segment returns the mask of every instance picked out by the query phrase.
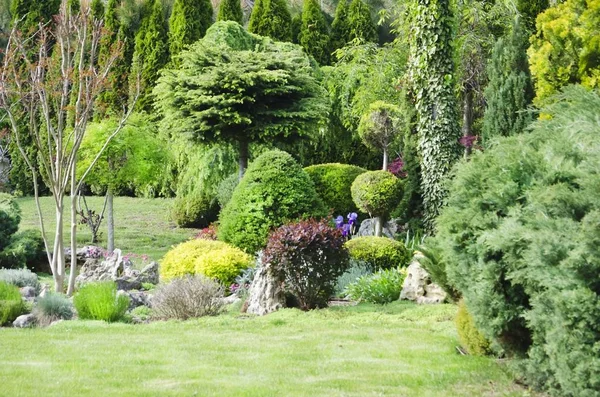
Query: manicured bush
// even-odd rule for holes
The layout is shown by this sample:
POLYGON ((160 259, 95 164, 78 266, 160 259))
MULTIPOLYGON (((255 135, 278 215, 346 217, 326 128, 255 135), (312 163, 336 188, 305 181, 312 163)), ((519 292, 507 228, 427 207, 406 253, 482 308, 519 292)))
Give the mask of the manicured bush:
POLYGON ((366 236, 350 239, 345 245, 349 252, 351 259, 362 262, 372 271, 376 271, 382 269, 388 269, 407 266, 412 256, 410 252, 405 247, 403 243, 386 237, 366 236))
POLYGON ((333 214, 341 214, 345 216, 350 213, 359 211, 352 198, 350 187, 357 176, 367 171, 360 167, 352 165, 336 163, 309 166, 304 169, 314 183, 316 191, 323 201, 327 210, 332 211, 333 214))
POLYGON ((244 252, 221 241, 217 241, 201 239, 196 239, 178 245, 168 252, 161 262, 160 271, 160 276, 161 280, 168 280, 178 277, 197 274, 216 279, 227 285, 231 284, 242 271, 253 265, 252 257, 244 252))
POLYGON ((373 274, 359 277, 355 282, 349 284, 346 289, 346 293, 348 297, 354 300, 380 304, 386 304, 398 300, 401 292, 403 283, 406 276, 406 269, 399 269, 394 269, 380 270, 373 274))
POLYGON ((4 282, 15 286, 21 288, 27 286, 34 287, 39 293, 40 285, 37 275, 33 273, 27 269, 0 269, 0 282, 4 282))
POLYGON ((219 239, 223 240, 252 254, 265 247, 268 235, 271 230, 291 220, 313 216, 322 216, 326 212, 310 178, 295 160, 288 153, 276 150, 263 153, 250 165, 240 183, 236 188, 230 201, 222 211, 220 216, 219 239))
POLYGON ((212 222, 216 220, 218 215, 218 206, 213 198, 211 198, 204 194, 197 192, 192 192, 191 194, 184 196, 177 197, 174 202, 171 214, 172 218, 179 227, 197 227, 201 228, 206 227, 212 222))
POLYGON ((59 320, 70 320, 73 316, 73 305, 67 297, 61 294, 53 293, 49 293, 45 296, 38 299, 32 313, 34 314, 38 325, 49 325, 53 322, 59 320))
POLYGON ((349 260, 347 251, 344 247, 344 238, 340 230, 330 226, 328 221, 310 219, 287 224, 280 227, 271 233, 262 259, 263 263, 270 263, 285 279, 285 288, 294 295, 301 309, 308 310, 326 306, 328 300, 334 293, 337 279, 349 268, 349 260))
POLYGON ((550 105, 540 110, 546 116, 532 124, 530 133, 499 139, 484 153, 476 153, 456 167, 455 176, 450 185, 447 205, 437 220, 436 242, 442 250, 449 282, 458 288, 469 305, 469 309, 482 333, 511 356, 524 357, 521 369, 525 381, 555 394, 569 396, 597 395, 600 385, 600 270, 600 148, 598 120, 600 109, 600 94, 577 87, 570 87, 550 105))
POLYGON ((226 178, 218 185, 216 194, 216 198, 220 206, 223 208, 228 204, 232 196, 235 189, 239 183, 239 176, 237 172, 230 175, 226 178))
POLYGON ((84 319, 101 320, 109 322, 114 322, 122 319, 129 305, 129 297, 117 294, 116 284, 111 281, 105 281, 103 282, 91 283, 85 284, 79 289, 78 293, 74 296, 73 303, 80 319, 84 319))
POLYGON ((12 237, 8 246, 0 252, 0 267, 11 268, 19 268, 25 266, 35 272, 50 272, 50 270, 43 240, 40 231, 36 229, 28 229, 16 233, 12 237))
POLYGON ((15 286, 2 281, 0 281, 0 326, 14 321, 17 317, 23 313, 24 309, 24 304, 19 289, 15 286))
POLYGON ((458 310, 456 316, 455 321, 460 342, 462 347, 464 347, 469 354, 473 355, 482 356, 491 354, 492 351, 489 340, 480 332, 475 323, 473 318, 469 312, 465 303, 461 300, 458 305, 458 310))
POLYGON ((385 217, 395 207, 402 196, 402 187, 401 180, 391 173, 387 171, 368 171, 356 177, 351 187, 351 192, 354 202, 361 212, 370 214, 373 217, 385 217))
POLYGON ((164 319, 175 319, 186 320, 186 319, 219 314, 222 309, 224 304, 222 299, 224 294, 223 286, 216 282, 208 278, 201 276, 185 276, 187 277, 174 279, 169 283, 159 287, 153 297, 152 303, 153 307, 153 316, 164 319))
POLYGON ((11 195, 4 193, 0 193, 0 252, 4 250, 10 243, 12 235, 16 233, 21 219, 21 215, 20 210, 15 200, 11 195))

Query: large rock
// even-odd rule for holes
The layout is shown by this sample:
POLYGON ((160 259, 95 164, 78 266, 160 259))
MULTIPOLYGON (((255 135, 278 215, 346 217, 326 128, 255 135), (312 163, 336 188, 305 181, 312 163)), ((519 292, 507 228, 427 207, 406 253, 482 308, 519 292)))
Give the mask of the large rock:
POLYGON ((32 314, 25 314, 16 318, 13 322, 13 327, 18 328, 29 328, 35 326, 36 320, 34 315, 32 314))
POLYGON ((277 277, 270 264, 260 266, 257 270, 253 281, 250 287, 248 299, 246 303, 247 307, 246 312, 251 314, 264 315, 276 311, 285 306, 285 295, 283 289, 283 282, 277 277))
POLYGON ((104 260, 100 258, 88 258, 81 268, 80 273, 76 279, 76 284, 81 285, 90 282, 105 281, 109 280, 117 282, 117 290, 127 290, 140 289, 143 283, 157 284, 159 280, 158 271, 158 264, 154 261, 140 271, 133 268, 132 262, 123 258, 121 250, 115 249, 112 255, 104 260))
POLYGON ((20 289, 20 293, 22 297, 28 300, 31 299, 35 298, 37 295, 37 293, 36 288, 30 286, 26 286, 21 288, 20 289))
POLYGON ((128 310, 132 310, 137 307, 142 306, 151 307, 151 297, 148 293, 141 291, 131 291, 119 290, 117 295, 123 295, 129 297, 129 305, 128 310))
POLYGON ((423 255, 417 252, 407 270, 407 275, 404 281, 402 290, 400 295, 400 299, 414 301, 420 304, 441 303, 445 301, 448 295, 436 284, 432 282, 430 277, 426 270, 422 268, 418 260, 423 255))
MULTIPOLYGON (((375 226, 375 218, 369 218, 362 221, 356 236, 360 237, 365 236, 374 236, 375 226)), ((401 226, 393 219, 386 222, 382 230, 382 236, 391 238, 395 238, 395 235, 401 231, 401 226)))

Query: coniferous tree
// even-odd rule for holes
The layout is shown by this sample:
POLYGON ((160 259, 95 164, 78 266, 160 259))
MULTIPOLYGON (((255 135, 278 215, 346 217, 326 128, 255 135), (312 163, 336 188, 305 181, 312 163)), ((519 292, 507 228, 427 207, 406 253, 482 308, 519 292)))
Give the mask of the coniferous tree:
POLYGON ((517 0, 517 8, 520 14, 522 15, 525 26, 529 32, 535 32, 535 25, 537 16, 549 7, 549 0, 517 0))
POLYGON ((212 23, 213 11, 210 0, 175 0, 172 13, 169 22, 169 50, 173 60, 177 65, 177 61, 174 57, 186 46, 202 38, 212 23))
POLYGON ((302 15, 302 28, 300 34, 300 43, 308 54, 312 55, 319 64, 324 65, 329 64, 330 54, 330 44, 327 23, 320 7, 316 0, 305 0, 302 15))
POLYGON ((250 32, 263 36, 269 37, 275 40, 282 41, 292 41, 292 18, 286 0, 257 0, 254 6, 251 16, 248 28, 250 32))
POLYGON ((90 6, 92 15, 93 18, 97 20, 103 19, 105 13, 104 4, 102 0, 93 0, 90 6))
POLYGON ((300 36, 302 28, 302 14, 297 14, 297 15, 293 17, 291 26, 292 34, 292 42, 295 44, 300 44, 300 36))
POLYGON ((334 51, 345 46, 350 40, 350 35, 348 21, 348 4, 347 0, 339 0, 338 4, 336 8, 334 19, 331 26, 331 47, 332 51, 334 51))
POLYGON ((371 10, 369 5, 362 0, 352 0, 349 6, 348 13, 348 33, 349 31, 348 42, 357 39, 363 42, 376 42, 378 38, 376 27, 371 16, 371 10))
POLYGON ((243 25, 243 13, 240 0, 223 0, 220 5, 218 15, 216 20, 221 21, 231 20, 243 25))
POLYGON ((264 0, 255 0, 251 13, 248 24, 248 31, 252 33, 258 34, 259 26, 261 24, 265 10, 264 5, 264 0))
POLYGON ((531 115, 526 112, 526 108, 532 101, 534 94, 526 51, 529 45, 528 36, 520 20, 516 20, 509 36, 498 40, 492 52, 492 56, 488 66, 489 83, 485 91, 487 105, 483 121, 483 132, 484 144, 493 136, 508 136, 522 132, 531 119, 531 115))

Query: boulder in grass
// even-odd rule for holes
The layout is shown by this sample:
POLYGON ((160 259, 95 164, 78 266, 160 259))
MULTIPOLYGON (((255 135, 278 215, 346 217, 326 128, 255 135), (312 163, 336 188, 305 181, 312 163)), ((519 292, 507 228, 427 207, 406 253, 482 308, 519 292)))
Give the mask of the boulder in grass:
POLYGON ((13 322, 13 327, 18 328, 29 328, 34 327, 36 323, 36 319, 34 315, 32 314, 25 314, 16 318, 13 322))

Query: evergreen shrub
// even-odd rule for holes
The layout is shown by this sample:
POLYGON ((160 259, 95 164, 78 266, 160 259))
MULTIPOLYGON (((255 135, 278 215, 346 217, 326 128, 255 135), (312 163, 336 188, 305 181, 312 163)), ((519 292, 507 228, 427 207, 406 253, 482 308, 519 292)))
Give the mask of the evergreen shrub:
POLYGON ((233 192, 239 183, 239 176, 237 172, 230 175, 226 178, 218 185, 216 193, 216 198, 222 209, 228 204, 231 199, 233 192))
POLYGON ((263 153, 249 166, 244 176, 234 191, 230 201, 220 214, 219 239, 238 247, 249 253, 253 254, 266 246, 269 231, 289 221, 300 218, 317 217, 325 215, 326 211, 322 202, 316 192, 312 180, 296 161, 288 153, 278 150, 274 150, 263 153))
POLYGON ((217 219, 219 209, 214 199, 211 198, 199 191, 195 191, 188 195, 177 197, 174 201, 171 214, 173 221, 180 227, 191 227, 204 228, 217 219))
POLYGON ((40 231, 36 229, 30 229, 16 232, 12 237, 8 246, 0 252, 0 267, 11 268, 20 268, 25 266, 35 272, 50 272, 48 261, 43 240, 40 231))
POLYGON ((390 213, 395 207, 402 196, 402 185, 401 180, 391 173, 387 171, 368 171, 357 176, 351 186, 351 192, 354 202, 361 212, 367 213, 374 217, 384 217, 390 213))
POLYGON ((458 305, 458 310, 456 315, 455 322, 461 346, 465 348, 469 354, 473 355, 482 356, 491 354, 492 351, 489 340, 480 332, 475 323, 473 318, 469 312, 465 303, 461 300, 458 305))
POLYGON ((20 293, 18 287, 0 280, 0 325, 6 324, 15 320, 18 316, 22 314, 24 310, 24 304, 20 293))
POLYGON ((351 258, 356 261, 362 262, 372 271, 402 267, 406 267, 410 262, 412 255, 406 248, 403 243, 386 237, 366 236, 362 237, 356 237, 346 242, 345 246, 348 250, 351 258))
POLYGON ((202 275, 206 277, 213 278, 227 285, 231 284, 240 273, 253 265, 252 257, 239 249, 221 241, 208 240, 202 239, 195 239, 178 245, 169 251, 161 261, 160 272, 160 276, 161 280, 170 280, 177 277, 182 277, 188 275, 202 275))
POLYGON ((112 281, 102 281, 104 282, 89 283, 82 286, 74 297, 73 302, 80 319, 103 320, 101 321, 114 322, 123 319, 129 305, 129 298, 124 295, 118 295, 117 290, 116 283, 112 281))

